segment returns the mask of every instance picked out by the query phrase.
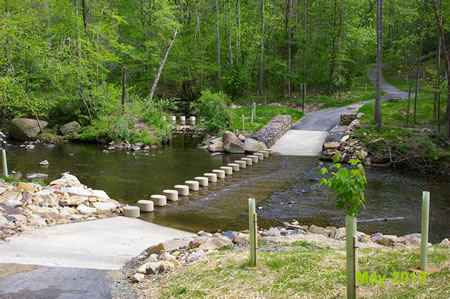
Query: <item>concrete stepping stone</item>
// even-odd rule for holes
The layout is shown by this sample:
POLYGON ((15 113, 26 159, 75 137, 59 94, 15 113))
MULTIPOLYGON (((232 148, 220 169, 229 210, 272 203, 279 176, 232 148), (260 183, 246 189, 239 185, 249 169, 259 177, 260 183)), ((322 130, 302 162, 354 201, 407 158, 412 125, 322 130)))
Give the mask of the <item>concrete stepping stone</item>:
POLYGON ((186 182, 185 180, 185 184, 189 187, 190 190, 197 191, 199 190, 199 182, 197 181, 191 180, 187 180, 186 182))
POLYGON ((154 202, 150 200, 139 200, 137 203, 137 205, 143 213, 144 212, 153 212, 154 210, 154 202))
POLYGON ((204 187, 208 186, 208 177, 195 177, 194 179, 199 182, 199 185, 204 187))
POLYGON ((136 206, 127 206, 123 207, 123 215, 127 217, 135 218, 140 217, 140 208, 136 206))
POLYGON ((257 163, 259 159, 259 157, 254 155, 250 155, 246 157, 251 158, 253 163, 257 163))
POLYGON ((264 159, 264 155, 261 153, 254 153, 253 155, 258 157, 260 159, 258 160, 263 160, 264 159))
POLYGON ((247 161, 237 160, 233 162, 237 164, 238 164, 240 168, 246 168, 247 163, 245 162, 247 161))
POLYGON ((166 196, 167 200, 173 201, 177 201, 178 199, 178 191, 176 190, 163 190, 163 194, 166 196))
POLYGON ((226 165, 233 168, 232 169, 232 170, 237 172, 240 171, 240 167, 239 164, 234 163, 230 163, 226 165))
POLYGON ((230 175, 234 172, 233 171, 232 167, 226 166, 221 166, 220 169, 224 170, 226 175, 230 175))
POLYGON ((218 179, 219 178, 223 178, 221 179, 225 178, 225 170, 219 169, 221 170, 213 170, 212 172, 217 174, 218 179))
POLYGON ((176 185, 174 186, 175 190, 177 190, 179 195, 186 196, 190 195, 189 194, 189 186, 185 185, 176 185))
POLYGON ((215 173, 204 173, 204 176, 207 177, 209 182, 217 182, 217 174, 215 173))
POLYGON ((166 196, 162 195, 151 195, 151 200, 154 202, 154 206, 160 207, 168 205, 167 204, 167 200, 166 196))
POLYGON ((269 157, 269 152, 265 150, 261 151, 258 153, 262 153, 264 157, 265 158, 269 157))
POLYGON ((247 158, 241 158, 241 160, 246 162, 248 166, 249 165, 252 165, 253 159, 251 158, 245 157, 247 158))

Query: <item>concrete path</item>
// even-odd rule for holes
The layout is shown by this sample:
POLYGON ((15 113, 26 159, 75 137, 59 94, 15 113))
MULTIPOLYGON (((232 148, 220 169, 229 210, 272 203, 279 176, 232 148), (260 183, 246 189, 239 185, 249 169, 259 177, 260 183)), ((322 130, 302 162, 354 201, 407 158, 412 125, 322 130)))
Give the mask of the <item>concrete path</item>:
MULTIPOLYGON (((299 123, 295 125, 270 148, 275 152, 282 155, 301 156, 321 156, 322 147, 328 132, 339 123, 341 114, 347 107, 342 107, 323 110, 311 113, 302 119, 299 123)), ((381 78, 381 89, 389 94, 382 99, 389 100, 408 99, 408 93, 399 90, 385 81, 384 78, 381 78)), ((369 72, 369 79, 375 86, 376 82, 376 68, 374 67, 369 72)), ((369 103, 372 101, 365 101, 364 103, 369 103)), ((411 93, 411 98, 415 95, 411 93)))
POLYGON ((138 255, 147 248, 160 242, 179 237, 186 237, 194 234, 161 226, 137 219, 122 217, 114 217, 106 219, 61 225, 40 229, 33 230, 11 238, 9 242, 0 242, 0 266, 10 270, 11 275, 0 276, 0 298, 109 298, 110 282, 106 275, 112 270, 119 270, 127 260, 138 255), (25 265, 39 265, 44 267, 21 266, 25 265), (20 270, 11 271, 12 267, 20 270))

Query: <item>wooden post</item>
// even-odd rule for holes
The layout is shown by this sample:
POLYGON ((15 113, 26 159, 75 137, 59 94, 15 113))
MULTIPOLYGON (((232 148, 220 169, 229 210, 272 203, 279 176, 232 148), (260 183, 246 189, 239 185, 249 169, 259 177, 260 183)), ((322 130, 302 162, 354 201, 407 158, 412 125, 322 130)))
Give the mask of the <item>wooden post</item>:
POLYGON ((353 272, 354 282, 353 286, 354 298, 358 297, 357 296, 357 287, 358 289, 356 278, 358 270, 358 249, 359 247, 357 245, 357 236, 354 236, 353 239, 353 267, 354 265, 353 272))
POLYGON ((427 269, 427 252, 428 240, 429 218, 429 210, 430 192, 426 191, 423 191, 422 204, 422 212, 421 235, 421 254, 420 267, 421 271, 426 271, 427 269))
POLYGON ((250 197, 249 202, 249 223, 250 245, 250 255, 249 266, 252 267, 256 267, 256 241, 257 243, 256 236, 256 222, 255 203, 255 199, 250 197))
POLYGON ((3 173, 4 177, 8 177, 8 171, 6 155, 6 150, 4 149, 2 149, 2 157, 3 173))
POLYGON ((254 116, 256 119, 256 103, 254 102, 253 104, 254 116))
POLYGON ((242 115, 242 131, 245 131, 244 119, 244 115, 242 115))
POLYGON ((253 108, 251 111, 251 124, 253 125, 254 112, 253 108))
POLYGON ((356 235, 356 217, 351 217, 353 216, 346 215, 346 255, 347 263, 346 261, 347 269, 347 298, 350 299, 356 298, 355 289, 354 287, 356 282, 355 283, 356 278, 355 273, 355 266, 354 243, 354 238, 356 235))

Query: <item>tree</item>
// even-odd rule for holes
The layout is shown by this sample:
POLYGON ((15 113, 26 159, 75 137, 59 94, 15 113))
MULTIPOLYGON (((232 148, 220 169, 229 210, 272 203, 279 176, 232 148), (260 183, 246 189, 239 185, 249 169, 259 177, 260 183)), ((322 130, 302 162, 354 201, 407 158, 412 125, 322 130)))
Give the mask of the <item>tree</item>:
POLYGON ((264 8, 265 0, 261 0, 261 32, 260 51, 259 72, 258 94, 261 97, 263 93, 263 83, 264 63, 264 13, 265 9, 264 8))
POLYGON ((380 80, 382 75, 382 56, 383 34, 383 0, 377 0, 377 62, 376 66, 377 70, 376 75, 376 93, 375 110, 375 114, 374 118, 377 125, 378 130, 381 129, 382 125, 381 99, 381 84, 380 80))

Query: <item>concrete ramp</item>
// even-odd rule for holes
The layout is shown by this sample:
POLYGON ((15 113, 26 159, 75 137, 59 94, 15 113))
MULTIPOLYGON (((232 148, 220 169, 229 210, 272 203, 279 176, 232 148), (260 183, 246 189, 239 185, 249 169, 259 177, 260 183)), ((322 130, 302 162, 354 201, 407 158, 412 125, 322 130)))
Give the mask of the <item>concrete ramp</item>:
POLYGON ((9 242, 0 242, 0 263, 7 263, 30 264, 54 267, 85 268, 90 269, 117 270, 121 268, 127 260, 138 255, 148 247, 173 238, 190 236, 194 234, 165 227, 137 219, 122 217, 113 217, 105 219, 60 225, 31 231, 12 238, 9 242))
POLYGON ((281 137, 271 149, 276 153, 283 155, 300 156, 321 156, 322 147, 328 132, 326 131, 293 130, 289 130, 285 135, 281 137))

